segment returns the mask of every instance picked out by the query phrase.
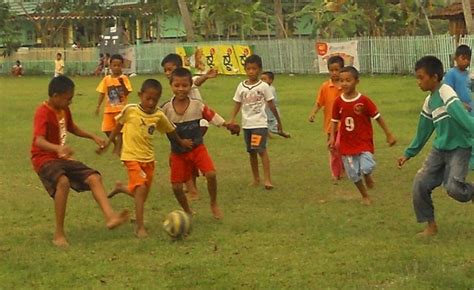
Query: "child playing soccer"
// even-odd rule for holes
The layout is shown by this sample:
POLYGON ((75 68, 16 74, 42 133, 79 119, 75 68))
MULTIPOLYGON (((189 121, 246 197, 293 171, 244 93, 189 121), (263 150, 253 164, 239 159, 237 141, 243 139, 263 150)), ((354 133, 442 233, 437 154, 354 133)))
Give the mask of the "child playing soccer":
POLYGON ((421 90, 430 92, 423 105, 415 137, 402 156, 398 160, 399 169, 411 158, 418 154, 435 131, 433 146, 422 167, 415 176, 413 187, 413 201, 416 218, 419 223, 427 223, 426 228, 418 234, 425 237, 434 235, 439 231, 435 220, 433 203, 431 195, 433 188, 443 185, 449 195, 454 199, 461 202, 467 202, 472 200, 474 192, 474 186, 465 181, 468 171, 469 159, 471 155, 471 137, 474 133, 474 120, 467 111, 453 89, 445 84, 441 84, 443 73, 443 66, 440 60, 433 56, 425 56, 416 62, 415 67, 417 81, 421 90))
MULTIPOLYGON (((271 111, 270 108, 266 107, 265 111, 267 115, 268 129, 269 133, 269 137, 271 137, 271 133, 277 134, 285 138, 290 138, 290 134, 285 132, 278 132, 277 125, 278 124, 276 118, 271 111)), ((271 92, 274 97, 274 103, 278 113, 280 113, 277 102, 277 96, 275 87, 272 85, 274 80, 274 73, 270 71, 266 71, 261 74, 261 80, 268 84, 270 87, 271 92)))
POLYGON ((55 64, 54 77, 56 77, 64 74, 64 61, 62 58, 62 54, 58 52, 56 55, 55 64))
POLYGON ((277 130, 280 134, 283 132, 281 120, 277 110, 273 101, 274 97, 267 83, 260 80, 260 74, 262 70, 262 59, 257 55, 252 55, 245 59, 244 66, 248 79, 240 83, 237 88, 233 99, 235 104, 230 119, 230 124, 234 124, 238 112, 242 109, 242 127, 244 130, 244 138, 247 146, 247 150, 253 175, 253 185, 257 187, 260 183, 260 179, 258 165, 258 155, 260 155, 262 161, 264 177, 264 187, 268 190, 273 189, 270 172, 270 162, 266 146, 266 142, 268 134, 268 129, 267 116, 265 112, 266 105, 271 110, 277 121, 277 130))
MULTIPOLYGON (((121 111, 127 103, 129 93, 132 91, 131 84, 127 76, 122 74, 123 58, 120 54, 111 55, 110 62, 110 66, 111 74, 104 77, 98 86, 96 90, 99 94, 98 103, 95 112, 97 116, 105 97, 105 105, 102 124, 102 131, 109 137, 112 131, 117 125, 115 118, 121 111)), ((122 140, 121 134, 116 135, 118 136, 113 141, 115 154, 120 155, 122 140)))
POLYGON ((166 133, 177 143, 186 148, 191 148, 192 144, 190 140, 181 140, 176 133, 174 126, 157 106, 159 100, 162 92, 162 86, 157 80, 149 79, 143 83, 139 94, 140 104, 132 104, 126 105, 122 111, 116 118, 118 124, 112 131, 106 144, 98 152, 104 152, 118 134, 123 131, 123 149, 121 153, 121 159, 127 168, 129 180, 127 187, 118 181, 115 189, 109 194, 109 198, 120 192, 126 193, 135 199, 136 221, 136 236, 139 238, 144 238, 148 236, 147 232, 144 226, 144 204, 147 198, 152 182, 154 173, 155 161, 153 146, 152 142, 154 135, 157 131, 161 133, 166 133))
POLYGON ((374 182, 371 175, 375 167, 375 162, 373 156, 374 152, 373 131, 371 123, 371 119, 375 119, 385 133, 387 142, 391 146, 396 143, 396 139, 389 130, 385 122, 378 111, 376 105, 366 96, 359 93, 355 88, 359 82, 359 72, 353 66, 348 66, 341 69, 340 74, 340 83, 342 90, 341 96, 336 99, 333 106, 331 130, 329 141, 329 148, 334 151, 336 140, 336 129, 339 122, 341 123, 339 132, 340 136, 340 150, 345 170, 350 180, 354 182, 362 197, 362 203, 366 205, 370 205, 371 201, 366 188, 374 188, 374 182))
POLYGON ((69 246, 64 230, 64 222, 67 200, 70 188, 79 191, 91 190, 95 199, 102 211, 108 228, 112 229, 122 224, 128 220, 128 212, 124 210, 121 214, 115 213, 108 201, 102 182, 100 173, 78 161, 72 159, 73 152, 72 148, 66 145, 67 131, 79 137, 91 139, 100 146, 104 146, 104 141, 100 138, 79 128, 73 121, 69 107, 74 94, 74 82, 65 76, 59 76, 50 80, 48 91, 49 99, 37 108, 34 119, 33 139, 31 150, 31 158, 34 169, 49 194, 54 200, 55 207, 56 229, 52 243, 57 246, 69 246))
POLYGON ((190 71, 184 68, 177 68, 171 73, 170 80, 171 88, 173 92, 174 96, 170 101, 164 104, 162 108, 168 119, 176 125, 176 131, 181 138, 192 139, 193 147, 190 149, 185 148, 174 140, 170 138, 171 144, 170 166, 171 168, 171 180, 173 191, 177 200, 186 213, 192 214, 186 197, 183 191, 183 184, 191 178, 193 168, 197 168, 203 173, 207 180, 207 185, 210 198, 210 205, 214 218, 221 219, 223 215, 217 203, 217 182, 215 170, 212 160, 203 142, 203 136, 200 127, 200 120, 204 118, 209 122, 220 127, 225 127, 230 130, 233 134, 238 134, 240 127, 226 124, 225 120, 211 109, 200 101, 190 98, 189 95, 192 85, 192 76, 190 71))
MULTIPOLYGON (((456 50, 454 59, 456 66, 452 68, 446 73, 442 82, 448 85, 454 90, 466 109, 467 109, 471 116, 474 116, 474 111, 472 107, 471 88, 471 83, 470 76, 468 68, 470 65, 472 52, 470 48, 466 45, 460 45, 456 50)), ((474 152, 472 152, 469 164, 470 169, 474 169, 474 152)))
MULTIPOLYGON (((217 70, 211 69, 204 74, 199 76, 195 76, 191 79, 193 80, 191 89, 189 93, 189 98, 201 101, 203 100, 199 91, 199 87, 205 82, 209 79, 217 77, 217 70)), ((161 65, 167 78, 170 79, 172 72, 177 68, 183 67, 183 62, 181 56, 177 54, 171 53, 164 57, 161 63, 161 65)), ((193 170, 192 178, 186 182, 186 188, 188 192, 189 196, 191 200, 195 200, 199 199, 199 195, 197 189, 196 183, 196 179, 200 173, 195 169, 193 170)), ((200 125, 203 136, 205 135, 209 126, 208 121, 201 118, 200 125)))
MULTIPOLYGON (((308 118, 309 122, 314 122, 316 114, 318 113, 321 108, 324 108, 324 117, 323 128, 329 139, 331 128, 331 122, 333 106, 336 99, 341 95, 340 78, 340 71, 344 66, 344 59, 340 56, 331 56, 327 63, 330 79, 324 82, 321 86, 315 103, 308 118)), ((339 149, 338 135, 336 131, 336 141, 334 149, 330 150, 329 159, 329 164, 333 181, 335 183, 343 177, 343 164, 339 149)))

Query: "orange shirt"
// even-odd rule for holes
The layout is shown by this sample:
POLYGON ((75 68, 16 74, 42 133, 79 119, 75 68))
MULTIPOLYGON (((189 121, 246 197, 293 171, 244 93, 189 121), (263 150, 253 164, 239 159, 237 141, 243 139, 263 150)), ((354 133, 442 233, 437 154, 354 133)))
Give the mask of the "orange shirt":
POLYGON ((323 107, 324 113, 324 131, 330 134, 333 105, 336 99, 340 96, 342 92, 340 87, 336 86, 331 80, 328 80, 323 83, 320 88, 319 91, 316 102, 321 107, 323 107))
POLYGON ((96 91, 105 95, 105 104, 104 113, 109 113, 120 112, 128 102, 128 95, 132 90, 131 83, 126 75, 122 75, 118 77, 113 77, 110 75, 106 75, 102 80, 98 86, 96 91))

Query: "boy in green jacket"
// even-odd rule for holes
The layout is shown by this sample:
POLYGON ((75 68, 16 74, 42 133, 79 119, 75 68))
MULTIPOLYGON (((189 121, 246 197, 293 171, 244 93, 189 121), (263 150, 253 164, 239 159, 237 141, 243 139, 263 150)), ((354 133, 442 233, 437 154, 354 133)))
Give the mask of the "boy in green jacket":
POLYGON ((474 193, 474 186, 464 180, 467 176, 471 150, 471 137, 474 133, 474 120, 465 109, 462 103, 452 88, 447 85, 441 83, 443 76, 443 66, 440 60, 433 56, 425 56, 416 62, 415 67, 417 81, 421 90, 432 92, 425 100, 420 117, 416 134, 414 139, 405 151, 403 156, 398 159, 398 165, 400 169, 411 157, 417 156, 435 130, 435 138, 433 142, 433 147, 422 167, 415 176, 413 187, 413 202, 417 220, 419 223, 427 222, 427 227, 418 235, 425 236, 431 236, 436 234, 438 230, 434 215, 434 209, 431 194, 434 188, 443 185, 449 195, 456 200, 462 202, 471 201, 474 193))

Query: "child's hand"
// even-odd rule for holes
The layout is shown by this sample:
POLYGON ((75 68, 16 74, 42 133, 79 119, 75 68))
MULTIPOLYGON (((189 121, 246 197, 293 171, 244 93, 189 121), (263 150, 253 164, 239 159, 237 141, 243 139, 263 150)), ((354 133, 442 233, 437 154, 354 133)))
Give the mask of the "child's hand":
POLYGON ((98 116, 100 111, 100 106, 98 105, 95 110, 95 115, 98 116))
POLYGON ((193 143, 192 139, 179 139, 181 140, 180 142, 180 146, 181 146, 187 149, 192 149, 193 145, 193 143))
POLYGON ((207 79, 208 77, 208 79, 211 78, 216 78, 218 74, 218 71, 216 69, 212 68, 211 69, 207 71, 205 75, 207 79))
POLYGON ((93 137, 92 137, 94 141, 99 147, 100 148, 106 147, 105 146, 107 142, 107 141, 102 138, 101 138, 97 136, 93 135, 93 137))
POLYGON ((403 156, 399 158, 398 161, 398 168, 401 169, 404 165, 410 158, 410 157, 403 156))
POLYGON ((328 148, 331 152, 335 150, 335 140, 333 136, 330 136, 330 137, 327 143, 328 147, 328 148))
POLYGON ((283 129, 281 124, 279 122, 277 125, 277 130, 280 135, 283 133, 283 129))
POLYGON ((390 146, 391 146, 395 145, 397 141, 396 140, 393 134, 389 133, 387 136, 387 140, 386 140, 389 145, 390 146))
POLYGON ((232 123, 228 123, 230 124, 225 124, 226 129, 230 131, 232 135, 236 135, 239 136, 240 132, 240 126, 238 124, 232 123))
POLYGON ((308 121, 310 122, 314 122, 315 116, 316 115, 312 114, 308 117, 308 121))
POLYGON ((59 158, 64 159, 68 159, 72 156, 74 152, 73 151, 69 146, 65 145, 62 146, 61 145, 57 151, 57 155, 58 153, 59 158))

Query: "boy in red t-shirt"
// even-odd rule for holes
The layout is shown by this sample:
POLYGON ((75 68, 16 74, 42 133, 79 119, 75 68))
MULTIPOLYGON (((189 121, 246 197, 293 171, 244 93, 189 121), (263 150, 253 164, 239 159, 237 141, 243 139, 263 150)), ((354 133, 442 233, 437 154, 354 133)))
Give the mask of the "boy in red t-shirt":
POLYGON ((348 176, 355 184, 361 194, 363 199, 362 203, 366 205, 370 205, 371 201, 366 188, 373 188, 374 184, 371 174, 375 166, 375 162, 373 156, 374 152, 373 131, 371 122, 371 118, 376 120, 385 133, 387 142, 391 146, 395 144, 396 140, 392 133, 391 133, 377 109, 376 105, 366 96, 362 95, 356 91, 356 87, 359 82, 359 72, 353 66, 343 67, 340 73, 340 83, 342 90, 341 96, 334 101, 329 146, 332 151, 335 148, 336 130, 340 121, 341 123, 339 130, 340 138, 340 151, 344 165, 345 170, 348 176), (362 178, 362 176, 365 182, 365 186, 362 178))
POLYGON ((60 247, 69 245, 64 232, 64 220, 68 195, 70 188, 79 191, 91 190, 96 201, 100 207, 105 217, 106 225, 109 229, 115 228, 128 220, 128 211, 124 211, 120 214, 114 212, 108 200, 99 172, 78 161, 72 159, 73 151, 66 143, 67 131, 79 137, 91 139, 100 146, 104 146, 105 141, 95 135, 82 130, 74 123, 69 109, 74 93, 74 82, 65 76, 57 76, 50 81, 48 91, 49 99, 36 109, 34 120, 33 140, 31 150, 31 158, 34 168, 47 191, 54 200, 55 206, 56 229, 52 243, 60 247))

